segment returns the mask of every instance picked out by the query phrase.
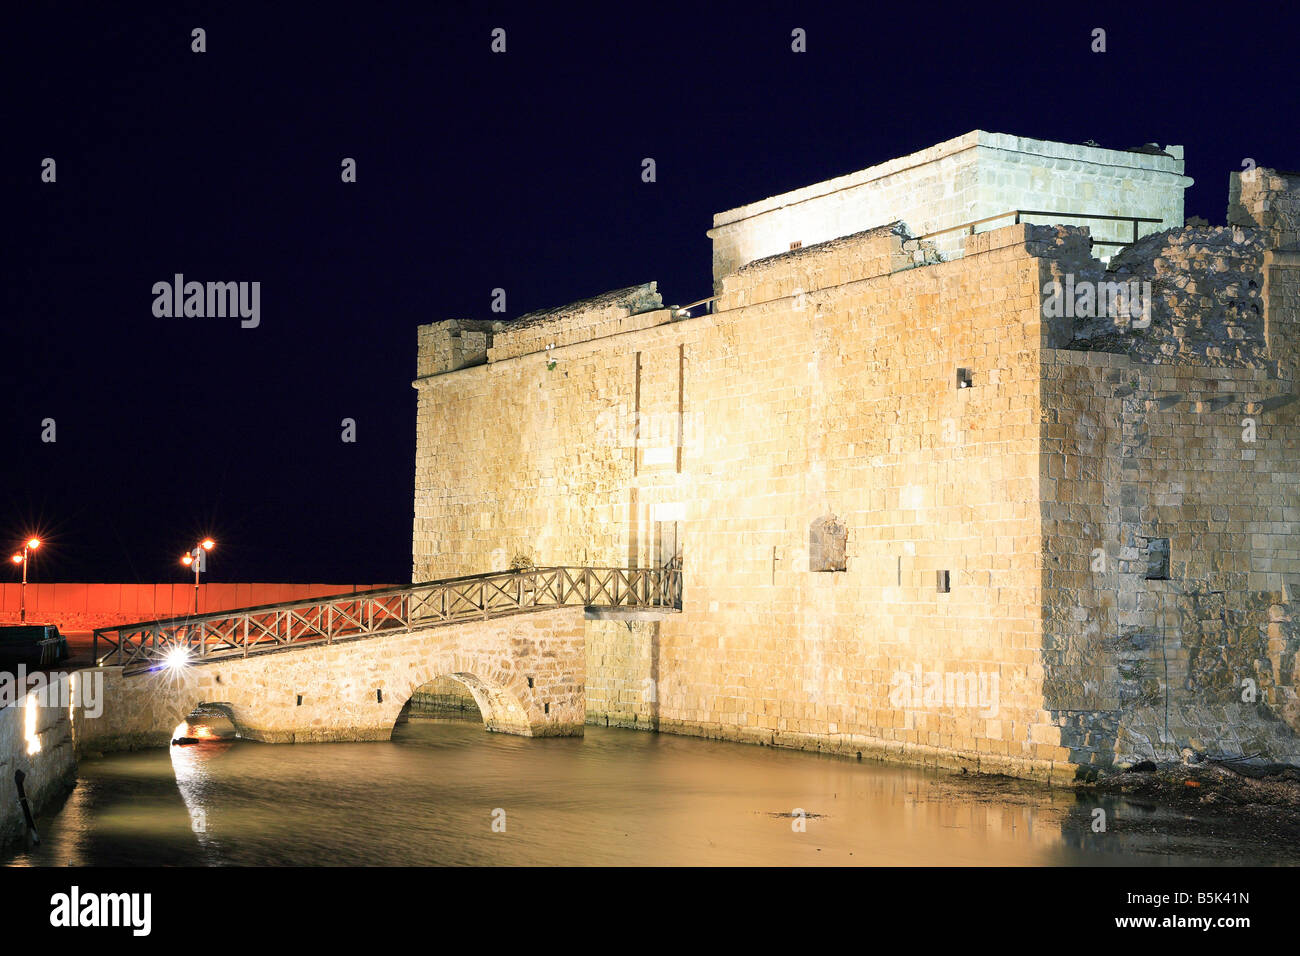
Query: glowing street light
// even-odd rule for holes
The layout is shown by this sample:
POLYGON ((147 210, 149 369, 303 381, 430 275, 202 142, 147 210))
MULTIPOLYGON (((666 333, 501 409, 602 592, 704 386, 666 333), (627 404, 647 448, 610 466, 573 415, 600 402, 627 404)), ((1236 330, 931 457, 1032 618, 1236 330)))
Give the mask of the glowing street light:
POLYGON ((16 565, 21 563, 23 572, 20 602, 20 622, 25 622, 25 591, 27 584, 29 554, 40 547, 41 543, 40 539, 32 537, 25 543, 21 552, 13 555, 11 559, 16 565))
POLYGON ((189 552, 182 556, 181 563, 187 567, 193 567, 195 576, 194 613, 198 613, 199 596, 200 572, 206 569, 206 556, 215 546, 215 542, 210 538, 205 538, 189 552))

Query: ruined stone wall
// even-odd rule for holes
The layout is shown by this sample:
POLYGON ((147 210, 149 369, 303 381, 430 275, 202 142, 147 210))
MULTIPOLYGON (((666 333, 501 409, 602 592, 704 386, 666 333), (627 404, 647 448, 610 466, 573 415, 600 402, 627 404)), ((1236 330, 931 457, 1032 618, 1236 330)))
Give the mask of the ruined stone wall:
POLYGON ((525 315, 507 325, 503 324, 493 338, 488 358, 494 361, 578 342, 587 341, 664 323, 672 319, 671 313, 663 308, 655 283, 649 283, 614 291, 574 305, 525 315))
MULTIPOLYGON (((1300 432, 1297 419, 1295 325, 1300 313, 1300 272, 1274 244, 1294 235, 1295 214, 1272 216, 1266 230, 1239 212, 1300 209, 1289 191, 1274 189, 1265 201, 1247 189, 1230 226, 1175 229, 1143 240, 1112 261, 1112 273, 1103 273, 1068 229, 1054 230, 1055 255, 1043 261, 1045 285, 1073 273, 1075 284, 1133 277, 1153 283, 1150 314, 1048 321, 1047 338, 1064 348, 1043 352, 1044 631, 1047 705, 1056 711, 1066 742, 1080 763, 1179 758, 1184 747, 1218 756, 1256 755, 1263 760, 1300 761, 1300 702, 1296 698, 1297 589, 1300 584, 1300 432)), ((1256 181, 1279 188, 1279 180, 1265 169, 1256 181)))
POLYGON ((1040 373, 1039 267, 1026 251, 1027 226, 976 235, 962 261, 926 265, 927 251, 889 228, 757 262, 725 280, 717 313, 420 380, 413 577, 423 579, 503 568, 519 552, 542 564, 660 564, 677 546, 684 564, 684 612, 659 622, 588 621, 588 720, 853 754, 879 755, 1061 778, 1073 775, 1058 727, 1042 708, 1039 469, 1040 373), (844 571, 809 571, 810 529, 828 515, 847 530, 844 571), (997 701, 956 700, 953 683, 982 677, 997 701), (921 694, 932 673, 940 680, 939 700, 921 694))
POLYGON ((1230 174, 1227 220, 1229 225, 1257 229, 1264 233, 1266 247, 1271 249, 1294 250, 1300 246, 1300 173, 1279 171, 1271 168, 1257 167, 1251 170, 1230 174))
POLYGON ((1060 716, 1067 742, 1081 763, 1178 758, 1183 747, 1223 756, 1261 755, 1273 760, 1300 760, 1300 707, 1296 699, 1294 604, 1300 569, 1300 440, 1291 386, 1258 369, 1152 365, 1120 355, 1061 350, 1045 352, 1043 406, 1045 410, 1044 501, 1044 620, 1047 705, 1060 716), (1164 541, 1168 547, 1168 580, 1148 579, 1158 564, 1164 541))

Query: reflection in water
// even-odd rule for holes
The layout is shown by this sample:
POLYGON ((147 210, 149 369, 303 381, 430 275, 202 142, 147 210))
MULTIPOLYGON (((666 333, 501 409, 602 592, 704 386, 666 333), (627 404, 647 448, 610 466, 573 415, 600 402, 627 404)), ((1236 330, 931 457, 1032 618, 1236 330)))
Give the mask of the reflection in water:
POLYGON ((1119 803, 1001 778, 966 777, 738 744, 592 727, 582 739, 531 739, 491 734, 466 721, 413 720, 398 726, 391 743, 265 745, 242 741, 213 741, 169 749, 117 754, 82 764, 79 784, 60 813, 43 824, 44 843, 13 861, 30 865, 419 865, 438 864, 991 865, 1237 862, 1297 862, 1300 852, 1277 847, 1196 844, 1124 829, 1142 810, 1119 803), (1109 832, 1093 833, 1094 810, 1106 809, 1109 832), (503 810, 505 831, 493 831, 494 811, 503 810))
MULTIPOLYGON (((174 738, 187 738, 192 733, 197 738, 209 741, 202 744, 172 745, 168 749, 178 791, 188 812, 193 832, 201 849, 215 849, 208 835, 208 809, 206 805, 207 792, 210 786, 209 775, 216 748, 228 748, 232 743, 217 740, 210 732, 194 733, 184 721, 174 734, 174 738)), ((207 731, 206 727, 199 727, 199 731, 207 731)))

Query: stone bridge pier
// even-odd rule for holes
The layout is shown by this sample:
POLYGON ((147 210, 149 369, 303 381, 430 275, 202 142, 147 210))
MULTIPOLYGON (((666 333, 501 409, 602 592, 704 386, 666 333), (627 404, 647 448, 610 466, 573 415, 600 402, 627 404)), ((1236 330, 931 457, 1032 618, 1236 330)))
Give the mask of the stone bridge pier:
POLYGON ((243 737, 271 743, 388 740, 404 706, 418 688, 440 677, 452 677, 464 684, 474 697, 488 730, 530 736, 581 736, 585 718, 585 639, 582 607, 566 607, 324 645, 309 646, 126 677, 118 667, 105 667, 102 713, 97 716, 83 708, 73 712, 75 738, 80 751, 168 745, 174 729, 200 704, 221 704, 243 737))

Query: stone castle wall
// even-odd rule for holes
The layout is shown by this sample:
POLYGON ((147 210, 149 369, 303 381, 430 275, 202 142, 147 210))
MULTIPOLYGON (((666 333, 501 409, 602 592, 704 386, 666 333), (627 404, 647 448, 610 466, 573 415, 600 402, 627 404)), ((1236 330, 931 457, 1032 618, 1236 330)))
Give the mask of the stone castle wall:
POLYGON ((1073 773, 1042 700, 1038 482, 1039 368, 1038 268, 1024 250, 1026 226, 984 235, 962 261, 916 268, 917 248, 888 228, 753 264, 725 281, 719 313, 420 379, 414 578, 419 580, 505 567, 520 552, 540 564, 647 565, 680 550, 684 565, 684 612, 661 622, 588 622, 588 720, 850 753, 895 755, 1048 776, 1073 773), (890 705, 902 672, 922 684, 931 673, 997 686, 997 705, 943 707, 911 697, 890 705), (847 527, 845 571, 809 570, 809 526, 829 514, 847 527), (971 369, 972 388, 957 388, 957 368, 971 369), (936 590, 940 571, 949 572, 951 591, 936 590))
MULTIPOLYGON (((639 328, 420 378, 413 579, 504 569, 521 558, 540 564, 641 565, 683 561, 684 611, 661 621, 587 622, 588 721, 1060 779, 1119 760, 1177 757, 1180 748, 1297 760, 1294 599, 1300 507, 1293 386, 1300 301, 1291 218, 1277 213, 1269 222, 1163 230, 1116 257, 1108 274, 1079 227, 1017 225, 964 238, 961 258, 943 262, 898 223, 751 262, 721 280, 714 314, 639 328), (1045 311, 1044 291, 1068 275, 1079 282, 1150 281, 1152 322, 1139 328, 1126 316, 1060 319, 1045 311), (1148 568, 1167 542, 1169 571, 1149 579, 1148 568), (1259 693, 1243 701, 1246 678, 1259 693)), ((1290 208, 1293 183, 1266 170, 1233 194, 1238 216, 1290 208)))
MULTIPOLYGON (((0 707, 0 854, 26 838, 26 822, 18 798, 15 771, 25 773, 24 788, 33 817, 54 810, 75 784, 76 765, 70 711, 60 701, 73 699, 67 689, 68 675, 57 675, 52 682, 27 695, 19 702, 0 707)), ((12 677, 7 687, 14 688, 12 677)))
POLYGON ((1292 626, 1300 567, 1300 466, 1296 404, 1289 386, 1260 369, 1148 364, 1121 355, 1062 350, 1044 354, 1043 407, 1048 410, 1042 480, 1044 492, 1045 613, 1046 704, 1061 717, 1065 741, 1081 764, 1178 759, 1183 747, 1219 756, 1258 754, 1274 760, 1300 761, 1300 720, 1294 665, 1299 634, 1292 626), (1168 544, 1167 580, 1151 568, 1168 544))

